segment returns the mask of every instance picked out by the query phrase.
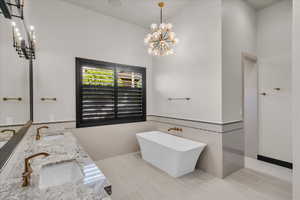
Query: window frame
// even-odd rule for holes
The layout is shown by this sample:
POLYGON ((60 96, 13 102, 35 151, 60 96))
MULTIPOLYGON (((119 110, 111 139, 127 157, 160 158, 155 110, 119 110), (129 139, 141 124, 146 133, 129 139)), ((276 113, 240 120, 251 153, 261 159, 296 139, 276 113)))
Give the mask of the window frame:
POLYGON ((128 123, 141 122, 146 121, 146 112, 147 114, 146 105, 146 68, 142 67, 120 64, 109 62, 94 60, 76 57, 75 59, 76 61, 76 90, 76 128, 88 127, 108 125, 128 123), (115 117, 112 119, 108 119, 96 121, 92 121, 87 123, 81 121, 82 115, 82 68, 84 65, 101 68, 114 70, 114 105, 115 117), (142 75, 142 117, 131 117, 119 118, 117 117, 118 107, 118 98, 116 98, 118 95, 117 74, 118 70, 134 72, 141 73, 142 75))

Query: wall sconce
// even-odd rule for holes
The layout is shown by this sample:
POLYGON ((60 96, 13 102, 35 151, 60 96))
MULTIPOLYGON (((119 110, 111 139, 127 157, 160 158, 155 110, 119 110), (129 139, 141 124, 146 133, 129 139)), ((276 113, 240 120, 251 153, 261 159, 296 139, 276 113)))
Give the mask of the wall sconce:
POLYGON ((16 27, 16 23, 14 22, 10 23, 12 24, 13 42, 13 46, 16 50, 19 56, 19 57, 27 59, 35 59, 35 52, 36 38, 34 28, 33 26, 30 26, 29 36, 29 45, 27 45, 25 41, 21 35, 20 30, 16 27))
POLYGON ((4 17, 8 19, 12 19, 12 17, 14 17, 19 18, 23 20, 24 18, 23 7, 24 9, 24 0, 0 0, 0 7, 1 11, 0 13, 4 15, 4 17))
MULTIPOLYGON (((16 50, 19 56, 19 57, 24 58, 28 60, 35 59, 35 42, 36 44, 34 27, 30 25, 30 30, 28 30, 25 26, 25 34, 26 36, 24 38, 21 36, 20 29, 17 28, 15 22, 12 22, 13 40, 13 46, 16 50), (26 40, 27 38, 28 42, 26 42, 25 38, 26 40)), ((0 14, 3 14, 5 18, 12 19, 12 17, 18 18, 22 20, 23 22, 24 18, 24 0, 0 0, 0 14)))

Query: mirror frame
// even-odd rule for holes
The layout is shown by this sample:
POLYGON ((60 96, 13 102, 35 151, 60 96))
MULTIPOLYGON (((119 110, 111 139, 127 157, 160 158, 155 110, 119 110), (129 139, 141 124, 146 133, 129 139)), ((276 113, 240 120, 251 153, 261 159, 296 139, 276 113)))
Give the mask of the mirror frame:
POLYGON ((6 144, 1 148, 0 149, 0 173, 2 169, 6 164, 9 159, 13 153, 17 146, 23 138, 31 126, 32 125, 32 121, 30 120, 14 134, 6 144))

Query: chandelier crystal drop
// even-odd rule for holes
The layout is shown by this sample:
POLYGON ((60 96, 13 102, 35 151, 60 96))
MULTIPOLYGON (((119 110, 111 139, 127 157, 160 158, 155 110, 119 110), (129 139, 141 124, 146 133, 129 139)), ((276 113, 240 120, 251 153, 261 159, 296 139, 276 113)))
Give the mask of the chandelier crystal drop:
POLYGON ((150 26, 151 30, 151 33, 147 34, 147 35, 144 40, 145 44, 149 47, 148 49, 148 53, 154 56, 163 56, 175 54, 173 49, 178 42, 179 40, 174 36, 176 36, 174 32, 172 32, 173 25, 169 23, 163 23, 163 18, 162 20, 163 14, 163 10, 164 4, 165 3, 161 2, 158 4, 161 10, 160 15, 160 24, 153 24, 150 26))

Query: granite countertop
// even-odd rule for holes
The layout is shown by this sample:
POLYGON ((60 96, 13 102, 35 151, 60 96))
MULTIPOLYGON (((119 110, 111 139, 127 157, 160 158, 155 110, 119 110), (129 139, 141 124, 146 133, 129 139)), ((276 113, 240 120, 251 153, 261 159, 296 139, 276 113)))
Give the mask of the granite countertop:
MULTIPOLYGON (((46 137, 43 133, 40 141, 35 141, 35 135, 33 131, 27 134, 19 145, 22 145, 22 148, 18 146, 18 149, 5 167, 6 173, 0 173, 0 199, 11 200, 51 200, 55 199, 64 200, 101 200, 109 197, 104 188, 110 185, 105 176, 79 144, 71 132, 53 132, 54 135, 63 134, 63 136, 47 140, 42 137, 46 137), (41 170, 43 167, 65 162, 76 162, 80 169, 81 173, 81 178, 65 184, 42 188, 39 186, 41 170), (24 159, 27 157, 40 152, 46 152, 51 155, 47 157, 36 157, 30 161, 33 172, 31 176, 30 185, 26 187, 22 187, 22 174, 24 171, 24 159)), ((55 179, 57 174, 53 174, 51 179, 55 179)))

